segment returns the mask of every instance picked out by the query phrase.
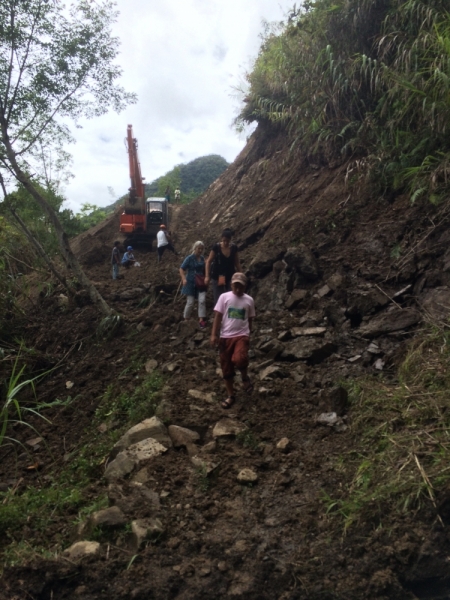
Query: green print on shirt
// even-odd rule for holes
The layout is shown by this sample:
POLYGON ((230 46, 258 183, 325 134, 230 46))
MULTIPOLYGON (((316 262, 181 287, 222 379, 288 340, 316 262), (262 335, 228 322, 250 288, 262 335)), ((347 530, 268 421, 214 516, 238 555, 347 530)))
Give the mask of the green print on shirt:
POLYGON ((229 307, 228 310, 228 318, 238 319, 243 320, 245 320, 245 309, 242 309, 233 307, 229 307))

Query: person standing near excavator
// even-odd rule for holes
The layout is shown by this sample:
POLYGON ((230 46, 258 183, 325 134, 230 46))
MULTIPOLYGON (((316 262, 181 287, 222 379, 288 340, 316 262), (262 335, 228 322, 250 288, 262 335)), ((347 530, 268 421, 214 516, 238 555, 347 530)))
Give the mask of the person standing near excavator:
POLYGON ((158 263, 160 263, 163 255, 166 249, 170 250, 176 255, 178 255, 172 243, 171 244, 171 239, 170 232, 167 231, 166 225, 162 224, 161 223, 159 232, 157 234, 157 243, 158 263))
POLYGON ((120 242, 115 240, 114 245, 111 256, 112 270, 112 278, 113 280, 117 280, 119 276, 119 266, 121 262, 120 252, 119 248, 120 246, 120 242))

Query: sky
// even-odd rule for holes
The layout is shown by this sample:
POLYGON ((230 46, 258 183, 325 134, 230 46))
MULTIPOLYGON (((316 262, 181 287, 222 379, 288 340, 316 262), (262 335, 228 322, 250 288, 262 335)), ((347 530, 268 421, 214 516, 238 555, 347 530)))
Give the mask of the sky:
POLYGON ((209 154, 219 154, 229 162, 233 161, 246 144, 246 134, 238 135, 231 124, 241 106, 234 90, 245 81, 244 75, 251 67, 260 47, 263 21, 281 21, 292 4, 291 0, 116 0, 120 14, 113 33, 121 39, 120 53, 117 62, 124 71, 120 83, 127 91, 138 93, 138 102, 118 114, 110 112, 102 117, 81 121, 82 128, 71 130, 77 142, 66 149, 73 155, 72 173, 76 176, 65 186, 66 206, 77 212, 84 202, 105 207, 127 192, 130 185, 125 139, 128 124, 133 125, 133 135, 137 138, 142 174, 149 183, 178 165, 209 154))

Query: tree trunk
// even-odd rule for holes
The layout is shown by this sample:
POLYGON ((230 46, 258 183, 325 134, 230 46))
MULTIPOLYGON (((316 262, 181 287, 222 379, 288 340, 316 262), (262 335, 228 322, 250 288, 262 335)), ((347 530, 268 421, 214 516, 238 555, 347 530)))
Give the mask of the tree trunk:
POLYGON ((18 164, 9 140, 3 136, 8 159, 14 175, 17 179, 32 196, 47 215, 56 232, 62 256, 68 267, 72 269, 78 279, 81 286, 87 290, 92 301, 102 312, 106 317, 116 313, 108 305, 95 287, 90 281, 84 272, 78 260, 71 249, 67 235, 64 231, 55 211, 33 185, 26 174, 22 170, 18 164))

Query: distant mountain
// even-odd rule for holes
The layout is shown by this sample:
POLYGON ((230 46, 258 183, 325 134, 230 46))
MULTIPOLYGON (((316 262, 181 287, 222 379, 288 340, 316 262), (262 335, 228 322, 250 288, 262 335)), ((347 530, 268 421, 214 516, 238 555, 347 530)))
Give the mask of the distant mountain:
POLYGON ((168 185, 170 187, 172 196, 175 188, 179 186, 182 196, 186 200, 195 197, 202 193, 228 168, 229 164, 224 158, 218 155, 207 155, 193 160, 186 164, 180 164, 163 176, 146 185, 146 196, 163 196, 168 185))

